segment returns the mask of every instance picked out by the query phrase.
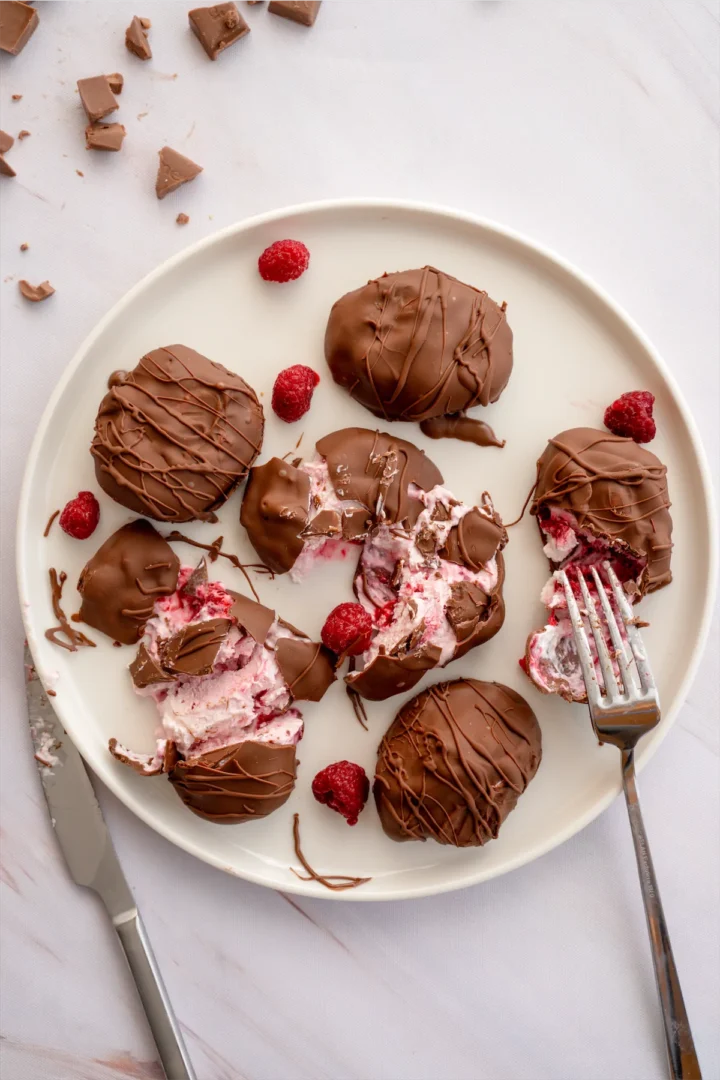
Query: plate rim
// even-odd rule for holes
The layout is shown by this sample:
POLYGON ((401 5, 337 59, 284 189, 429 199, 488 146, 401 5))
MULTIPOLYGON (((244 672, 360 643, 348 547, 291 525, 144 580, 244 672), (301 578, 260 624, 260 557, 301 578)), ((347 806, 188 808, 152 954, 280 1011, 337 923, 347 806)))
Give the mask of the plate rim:
MULTIPOLYGON (((571 262, 551 248, 511 228, 471 212, 425 201, 378 197, 344 197, 293 204, 244 218, 210 234, 169 257, 141 278, 100 318, 66 365, 42 413, 25 463, 18 507, 16 534, 16 573, 21 615, 27 637, 31 637, 26 600, 25 582, 28 570, 23 541, 32 481, 47 428, 69 381, 105 328, 151 284, 186 261, 227 238, 286 217, 306 216, 334 211, 366 209, 415 212, 478 228, 526 249, 559 268, 578 283, 611 312, 647 354, 666 383, 687 428, 698 467, 709 539, 709 582, 690 662, 680 684, 674 709, 670 710, 652 742, 637 756, 636 765, 640 772, 658 749, 675 722, 704 655, 712 618, 718 574, 718 526, 714 492, 706 452, 693 416, 672 372, 641 327, 602 287, 571 262)), ((616 783, 581 816, 499 868, 476 868, 458 880, 392 888, 387 896, 358 891, 330 892, 315 882, 289 881, 281 885, 268 882, 259 871, 251 869, 242 872, 183 837, 183 833, 159 821, 138 802, 129 798, 113 769, 93 766, 83 757, 87 765, 128 809, 154 831, 189 854, 231 875, 277 891, 347 902, 374 902, 415 899, 459 890, 504 875, 548 853, 583 830, 608 807, 621 790, 619 768, 616 783)))

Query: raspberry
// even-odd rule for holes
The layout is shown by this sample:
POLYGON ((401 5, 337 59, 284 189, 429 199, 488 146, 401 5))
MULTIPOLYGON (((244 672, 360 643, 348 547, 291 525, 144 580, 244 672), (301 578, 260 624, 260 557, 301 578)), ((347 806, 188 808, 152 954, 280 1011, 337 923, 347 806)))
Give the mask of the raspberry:
POLYGON ((312 783, 312 791, 316 800, 327 805, 333 810, 343 815, 351 826, 357 823, 359 814, 362 810, 368 798, 370 787, 368 778, 363 768, 346 760, 330 764, 316 775, 312 783))
POLYGON ((647 391, 636 391, 623 394, 606 409, 604 416, 604 424, 616 435, 630 438, 639 443, 650 442, 656 435, 656 426, 652 414, 655 398, 653 394, 647 391))
POLYGON ((99 522, 100 512, 99 502, 91 491, 81 491, 77 496, 66 504, 59 518, 59 524, 65 533, 77 539, 86 539, 94 532, 99 522))
POLYGON ((258 267, 261 277, 267 281, 282 283, 299 278, 308 267, 310 256, 307 247, 300 241, 286 239, 277 241, 264 250, 258 261, 258 267))
POLYGON ((272 396, 272 407, 277 416, 286 422, 291 423, 298 420, 309 410, 314 389, 320 381, 319 375, 312 369, 303 365, 295 365, 281 371, 275 381, 272 396))
POLYGON ((345 602, 335 607, 326 619, 321 632, 321 638, 324 645, 339 656, 344 655, 357 656, 369 647, 373 624, 371 616, 359 603, 345 602))

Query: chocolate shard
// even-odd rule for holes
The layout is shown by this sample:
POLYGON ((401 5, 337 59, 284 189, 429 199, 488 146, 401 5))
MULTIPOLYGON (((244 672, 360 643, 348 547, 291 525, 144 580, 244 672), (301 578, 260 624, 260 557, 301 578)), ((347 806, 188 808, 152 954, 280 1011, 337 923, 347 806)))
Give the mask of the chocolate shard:
POLYGON ((200 622, 188 624, 163 644, 160 655, 162 668, 174 675, 202 676, 212 673, 217 654, 232 625, 232 620, 223 618, 214 618, 200 622))
POLYGON ((308 27, 312 26, 316 20, 319 10, 321 0, 271 0, 268 8, 269 12, 308 27))
POLYGON ((318 536, 325 536, 335 538, 339 537, 343 534, 342 523, 342 518, 340 512, 335 510, 325 510, 317 514, 309 520, 307 525, 303 532, 303 537, 318 536))
POLYGON ((39 24, 39 18, 35 9, 28 4, 11 0, 4 0, 0 5, 0 50, 15 55, 19 54, 25 46, 39 24))
POLYGON ((199 586, 207 584, 208 580, 207 562, 205 558, 203 557, 190 575, 180 591, 187 595, 194 595, 199 586))
POLYGON ((190 27, 211 60, 216 60, 221 52, 250 32, 250 28, 240 13, 234 1, 191 10, 188 14, 190 27))
POLYGON ((146 31, 150 24, 149 20, 133 17, 129 26, 127 27, 125 35, 125 43, 127 50, 143 61, 151 59, 152 55, 146 31))
POLYGON ((141 689, 153 684, 169 682, 173 679, 174 675, 163 670, 150 655, 145 645, 141 643, 136 656, 129 666, 129 671, 135 687, 141 689))
POLYGON ((233 598, 233 604, 230 610, 230 617, 259 644, 264 644, 267 638, 270 629, 276 618, 274 611, 245 596, 229 590, 230 594, 233 598))
POLYGON ((0 153, 0 174, 9 178, 15 177, 16 173, 14 169, 7 163, 3 155, 0 153))
POLYGON ((422 647, 414 652, 409 652, 402 656, 377 655, 363 671, 350 674, 345 678, 346 684, 366 699, 379 701, 412 688, 423 676, 425 672, 436 666, 441 656, 441 649, 436 645, 422 647))
POLYGON ((106 78, 111 91, 115 94, 121 94, 124 86, 124 78, 122 74, 118 72, 107 74, 106 78))
POLYGON ((117 152, 121 149, 126 133, 125 127, 119 123, 105 124, 96 122, 87 126, 85 130, 86 142, 86 149, 90 150, 111 151, 117 152))
POLYGON ((251 469, 242 502, 240 520, 260 558, 275 573, 285 573, 291 569, 304 547, 302 534, 308 522, 310 491, 310 480, 308 474, 274 456, 268 463, 251 469))
POLYGON ((107 76, 102 75, 78 80, 77 85, 81 101, 89 120, 93 122, 101 119, 118 108, 118 103, 110 87, 107 76))
POLYGON ((466 641, 475 631, 482 611, 489 605, 490 598, 481 588, 472 582, 459 582, 451 586, 451 597, 446 606, 446 617, 452 628, 459 643, 466 641))
POLYGON ((276 647, 276 657, 278 665, 292 695, 295 700, 319 701, 335 679, 333 654, 322 644, 305 639, 280 638, 276 647))
POLYGON ((343 538, 350 541, 355 540, 359 540, 367 536, 373 524, 372 516, 364 507, 355 509, 343 510, 342 519, 342 532, 343 538))
POLYGON ((285 803, 294 788, 296 772, 296 746, 279 746, 247 740, 239 744, 213 751, 189 761, 179 759, 169 773, 169 779, 184 804, 197 815, 218 824, 235 824, 267 816, 285 803))
POLYGON ((13 136, 2 130, 0 130, 0 154, 5 154, 14 144, 15 140, 13 136))
POLYGON ((162 199, 182 185, 193 180, 198 174, 202 172, 203 168, 171 148, 165 145, 159 152, 159 165, 155 188, 158 199, 162 199))
POLYGON ((24 298, 32 302, 39 302, 44 300, 54 294, 55 290, 47 280, 36 286, 31 285, 28 281, 21 279, 18 284, 20 292, 24 298))
POLYGON ((507 534, 499 517, 493 512, 491 517, 485 510, 475 507, 460 519, 459 523, 450 530, 445 544, 438 554, 447 561, 462 565, 475 572, 479 571, 507 541, 507 534))

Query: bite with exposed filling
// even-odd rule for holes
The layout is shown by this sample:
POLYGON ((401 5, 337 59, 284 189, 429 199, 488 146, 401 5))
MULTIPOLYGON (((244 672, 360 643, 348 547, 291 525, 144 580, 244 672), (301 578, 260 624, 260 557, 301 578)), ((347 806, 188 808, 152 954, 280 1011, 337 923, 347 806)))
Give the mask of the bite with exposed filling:
POLYGON ((547 624, 529 636, 521 666, 541 691, 560 695, 572 702, 587 700, 563 588, 557 572, 564 569, 583 606, 576 574, 581 573, 598 604, 593 567, 606 582, 605 564, 609 562, 632 604, 640 601, 645 594, 663 587, 671 581, 672 524, 665 467, 656 456, 631 440, 598 430, 577 427, 552 438, 538 462, 536 484, 530 512, 535 516, 553 574, 540 595, 549 613, 547 624))
POLYGON ((313 642, 267 607, 209 580, 204 559, 197 568, 181 567, 176 591, 157 600, 130 670, 136 692, 154 701, 160 718, 154 754, 137 754, 111 739, 109 750, 119 760, 146 776, 166 773, 184 803, 197 814, 216 822, 242 822, 267 815, 285 802, 293 788, 295 775, 295 749, 303 733, 303 717, 295 702, 320 700, 334 678, 333 656, 321 643, 313 642))

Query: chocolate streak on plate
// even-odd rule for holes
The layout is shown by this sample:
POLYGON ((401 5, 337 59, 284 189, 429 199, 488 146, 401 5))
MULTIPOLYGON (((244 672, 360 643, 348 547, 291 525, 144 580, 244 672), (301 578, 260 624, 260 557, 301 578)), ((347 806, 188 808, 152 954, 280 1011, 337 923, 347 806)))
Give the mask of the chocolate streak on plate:
POLYGON ((316 881, 332 891, 342 891, 359 886, 373 880, 369 878, 354 877, 342 875, 322 875, 312 868, 305 857, 301 849, 299 819, 299 814, 295 813, 293 817, 293 836, 295 853, 298 860, 306 871, 308 876, 301 875, 293 867, 289 868, 300 880, 307 881, 312 880, 316 881))
POLYGON ((253 569, 258 573, 270 575, 271 581, 275 576, 274 571, 262 563, 243 564, 236 555, 222 551, 221 547, 224 537, 220 536, 211 544, 206 544, 188 537, 176 530, 174 530, 164 538, 169 542, 182 542, 207 551, 211 562, 215 562, 219 556, 227 559, 236 568, 242 572, 256 600, 261 601, 247 572, 248 569, 253 569))
POLYGON ((61 511, 58 509, 53 512, 48 521, 43 533, 43 537, 47 538, 50 532, 52 526, 56 518, 57 518, 61 511))
POLYGON ((0 154, 4 154, 11 149, 14 144, 15 140, 13 136, 3 130, 0 130, 0 154))
POLYGON ((457 414, 429 418, 420 422, 420 430, 428 437, 434 439, 451 438, 485 447, 494 446, 501 448, 505 446, 506 441, 498 439, 490 425, 481 420, 468 417, 463 414, 457 414))
POLYGON ((45 637, 53 643, 69 651, 73 652, 82 646, 95 647, 95 642, 82 633, 71 626, 61 606, 62 593, 64 584, 67 579, 67 575, 63 570, 58 574, 55 568, 50 568, 49 573, 51 588, 51 596, 54 615, 58 620, 59 625, 45 631, 45 637), (62 641, 58 638, 58 634, 64 634, 69 642, 62 641))

